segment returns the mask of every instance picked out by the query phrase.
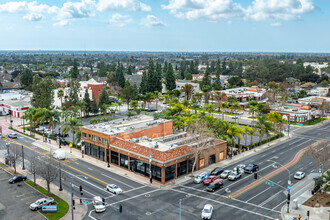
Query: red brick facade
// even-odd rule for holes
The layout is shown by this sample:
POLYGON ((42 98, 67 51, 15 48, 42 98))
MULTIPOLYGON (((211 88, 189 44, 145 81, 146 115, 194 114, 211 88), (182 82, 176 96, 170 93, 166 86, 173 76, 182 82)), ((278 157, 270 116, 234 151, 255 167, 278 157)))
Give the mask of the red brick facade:
POLYGON ((106 87, 106 84, 96 84, 98 85, 92 84, 88 84, 87 87, 92 89, 92 96, 93 100, 95 100, 98 104, 99 95, 101 92, 102 88, 106 87))

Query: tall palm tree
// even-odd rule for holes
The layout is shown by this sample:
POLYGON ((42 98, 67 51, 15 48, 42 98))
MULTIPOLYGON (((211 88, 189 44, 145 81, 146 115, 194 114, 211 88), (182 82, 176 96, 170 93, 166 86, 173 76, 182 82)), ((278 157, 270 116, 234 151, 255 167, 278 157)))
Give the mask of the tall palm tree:
POLYGON ((259 137, 260 137, 259 141, 261 142, 261 140, 264 134, 267 134, 267 138, 269 138, 269 133, 272 129, 272 123, 268 121, 266 115, 258 115, 257 118, 256 122, 255 120, 254 123, 255 127, 258 129, 259 133, 259 137))
MULTIPOLYGON (((83 109, 86 109, 86 102, 82 100, 78 102, 77 105, 77 106, 80 110, 80 118, 81 120, 82 116, 83 109)), ((84 115, 86 115, 85 113, 84 115)))
MULTIPOLYGON (((32 130, 34 131, 36 127, 40 122, 42 119, 43 115, 43 111, 41 109, 33 108, 29 108, 26 113, 26 118, 29 122, 30 126, 30 135, 32 135, 32 130)), ((35 133, 34 134, 35 136, 35 133)))
POLYGON ((244 126, 242 130, 244 132, 245 140, 245 146, 247 146, 247 137, 249 134, 252 129, 253 131, 253 128, 247 125, 248 126, 244 126))
MULTIPOLYGON (((76 134, 79 129, 80 131, 80 126, 83 126, 82 121, 78 119, 75 117, 72 118, 68 117, 65 122, 62 126, 62 133, 66 134, 67 133, 71 130, 73 134, 73 138, 72 136, 73 142, 73 147, 75 143, 75 132, 76 134)), ((70 147, 70 152, 72 152, 71 148, 70 147)))
POLYGON ((251 147, 254 146, 253 139, 253 137, 256 131, 254 127, 249 127, 252 128, 247 131, 247 132, 250 136, 251 140, 251 144, 250 145, 251 147))
POLYGON ((279 126, 278 126, 279 124, 282 120, 282 116, 278 113, 275 111, 274 112, 268 113, 267 120, 273 123, 273 127, 276 132, 277 128, 276 130, 277 127, 279 131, 279 126))
POLYGON ((158 104, 160 93, 159 91, 154 91, 153 95, 153 99, 156 101, 156 109, 158 109, 158 104))
POLYGON ((228 108, 229 106, 226 102, 222 102, 221 104, 222 114, 222 120, 224 120, 224 110, 228 108))
POLYGON ((63 105, 62 100, 64 96, 64 92, 61 88, 59 91, 58 89, 57 95, 59 99, 60 97, 61 104, 61 108, 63 105))
POLYGON ((237 137, 240 141, 241 139, 242 130, 241 128, 236 125, 238 124, 230 124, 228 129, 227 132, 227 133, 232 140, 233 144, 232 142, 231 155, 232 158, 233 154, 233 148, 235 148, 235 137, 237 137))

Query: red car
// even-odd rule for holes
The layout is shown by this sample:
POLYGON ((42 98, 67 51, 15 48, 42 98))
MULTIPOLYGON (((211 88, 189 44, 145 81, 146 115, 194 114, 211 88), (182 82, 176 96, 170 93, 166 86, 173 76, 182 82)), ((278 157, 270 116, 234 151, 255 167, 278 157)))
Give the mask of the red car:
POLYGON ((210 175, 210 176, 206 178, 203 182, 204 185, 208 185, 213 182, 213 181, 217 179, 217 176, 213 175, 210 175))

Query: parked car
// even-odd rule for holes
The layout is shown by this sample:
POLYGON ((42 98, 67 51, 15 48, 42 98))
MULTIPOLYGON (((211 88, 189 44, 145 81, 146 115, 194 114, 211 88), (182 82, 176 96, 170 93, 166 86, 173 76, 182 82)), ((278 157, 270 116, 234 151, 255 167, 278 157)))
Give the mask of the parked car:
POLYGON ((218 167, 216 168, 210 172, 210 175, 217 175, 217 176, 221 174, 224 170, 225 169, 221 168, 218 167))
POLYGON ((238 164, 240 165, 237 165, 234 169, 235 172, 244 173, 244 168, 247 166, 243 164, 238 164))
POLYGON ((193 182, 196 183, 202 183, 204 179, 205 174, 207 174, 207 172, 202 172, 195 177, 193 182))
POLYGON ((62 160, 66 160, 64 159, 66 158, 65 151, 58 149, 59 150, 54 150, 56 151, 52 152, 52 156, 56 159, 62 160))
POLYGON ((305 177, 305 173, 300 171, 299 171, 295 173, 294 178, 300 180, 304 178, 305 177))
MULTIPOLYGON (((69 137, 69 133, 61 133, 60 136, 63 137, 69 137)), ((53 136, 58 137, 59 135, 59 133, 55 133, 55 135, 53 136)))
POLYGON ((255 164, 249 164, 244 168, 244 172, 246 173, 250 173, 250 174, 257 171, 258 169, 259 171, 259 166, 255 164))
POLYGON ((43 127, 39 127, 35 129, 37 130, 35 131, 42 132, 46 129, 43 127))
POLYGON ((217 179, 217 176, 213 175, 210 175, 210 176, 205 179, 204 179, 203 183, 204 185, 208 185, 217 179))
POLYGON ((233 116, 232 119, 238 119, 238 116, 233 116))
POLYGON ((211 219, 212 217, 213 210, 213 206, 209 204, 206 204, 203 209, 202 212, 201 216, 203 220, 204 219, 211 219))
POLYGON ((222 172, 220 176, 220 178, 227 178, 231 172, 231 170, 226 170, 222 172))
POLYGON ((43 205, 51 205, 55 203, 53 198, 49 197, 50 198, 43 198, 39 199, 35 202, 31 204, 30 204, 29 208, 33 211, 35 211, 42 208, 43 205))
POLYGON ((99 196, 95 196, 94 198, 93 196, 93 200, 92 203, 95 210, 95 212, 104 212, 106 209, 105 205, 103 201, 105 201, 99 196))
POLYGON ((217 190, 218 189, 220 189, 223 185, 223 179, 218 179, 214 181, 215 182, 210 183, 206 190, 209 191, 213 192, 217 190))
POLYGON ((233 172, 232 171, 228 177, 228 180, 235 180, 241 177, 241 173, 233 172))
POLYGON ((312 194, 313 195, 320 190, 321 187, 318 185, 314 187, 311 192, 312 194))
POLYGON ((26 181, 27 180, 27 176, 25 175, 17 175, 9 179, 9 183, 12 183, 10 184, 15 183, 23 181, 26 181))
POLYGON ((8 137, 12 139, 17 139, 18 137, 16 133, 10 133, 9 135, 8 133, 8 137))
POLYGON ((154 108, 153 108, 149 108, 148 107, 147 112, 154 112, 158 110, 154 108))
POLYGON ((122 189, 117 186, 118 185, 112 184, 108 184, 106 187, 107 191, 108 191, 115 194, 119 194, 123 192, 122 189))

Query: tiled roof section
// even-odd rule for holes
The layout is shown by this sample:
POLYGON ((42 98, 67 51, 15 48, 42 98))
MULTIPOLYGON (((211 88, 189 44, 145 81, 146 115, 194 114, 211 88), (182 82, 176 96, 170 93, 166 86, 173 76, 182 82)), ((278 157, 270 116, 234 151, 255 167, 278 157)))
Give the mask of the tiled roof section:
POLYGON ((251 88, 247 89, 247 91, 251 91, 256 92, 263 90, 261 89, 256 86, 252 86, 251 88))
MULTIPOLYGON (((191 147, 186 145, 184 146, 179 147, 166 151, 161 151, 151 148, 151 154, 152 158, 161 161, 166 161, 194 152, 194 149, 191 147)), ((111 145, 119 147, 125 150, 126 150, 149 157, 149 148, 135 143, 118 138, 114 138, 110 143, 111 145)))
POLYGON ((302 106, 301 109, 304 110, 310 110, 312 108, 309 106, 302 106))
POLYGON ((318 98, 312 98, 311 101, 316 102, 322 102, 326 99, 318 98))

